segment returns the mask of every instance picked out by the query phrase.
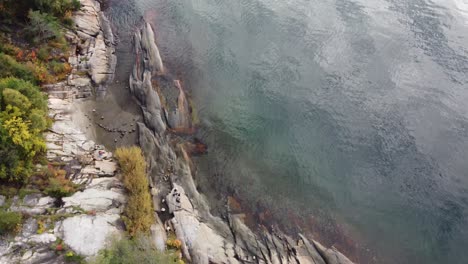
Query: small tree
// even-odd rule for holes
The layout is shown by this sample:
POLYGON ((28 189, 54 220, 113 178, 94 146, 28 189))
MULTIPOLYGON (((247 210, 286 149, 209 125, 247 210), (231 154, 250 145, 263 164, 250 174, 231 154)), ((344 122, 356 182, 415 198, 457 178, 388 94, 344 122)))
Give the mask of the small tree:
POLYGON ((36 43, 44 43, 50 40, 59 39, 63 39, 63 34, 62 34, 60 25, 57 19, 53 16, 46 13, 42 13, 39 11, 34 11, 30 10, 28 13, 28 17, 29 21, 28 25, 26 29, 29 36, 32 41, 36 43))

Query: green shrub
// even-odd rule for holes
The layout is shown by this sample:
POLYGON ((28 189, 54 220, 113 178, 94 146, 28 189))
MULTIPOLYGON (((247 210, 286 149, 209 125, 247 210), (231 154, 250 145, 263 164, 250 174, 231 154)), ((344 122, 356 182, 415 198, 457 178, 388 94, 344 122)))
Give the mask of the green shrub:
POLYGON ((18 189, 16 187, 0 185, 0 195, 2 195, 10 198, 14 196, 18 193, 18 189))
POLYGON ((84 257, 72 251, 68 251, 65 255, 65 262, 70 263, 86 263, 84 257))
POLYGON ((60 62, 55 61, 51 61, 50 63, 49 61, 49 70, 50 68, 52 72, 56 74, 59 73, 61 73, 65 71, 65 64, 60 62))
POLYGON ((37 83, 37 79, 36 79, 32 70, 25 65, 18 62, 12 57, 3 53, 0 53, 0 78, 11 77, 17 77, 33 83, 37 83))
POLYGON ((49 187, 48 187, 44 190, 45 194, 52 197, 59 198, 66 197, 71 195, 76 191, 74 187, 69 181, 64 178, 60 179, 54 178, 50 178, 49 181, 49 187))
POLYGON ((37 57, 42 61, 47 61, 49 59, 50 49, 49 47, 45 45, 45 46, 40 47, 37 53, 37 57))
POLYGON ((72 68, 69 63, 64 63, 53 60, 54 61, 49 62, 49 68, 55 76, 57 80, 61 80, 66 78, 67 75, 71 72, 72 68))
POLYGON ((47 169, 36 173, 34 175, 30 182, 35 186, 41 191, 43 191, 46 195, 51 196, 56 198, 60 198, 69 196, 76 192, 78 185, 75 184, 68 179, 67 179, 65 170, 57 169, 50 165, 49 165, 47 169))
POLYGON ((58 20, 53 16, 46 13, 42 13, 39 11, 34 11, 30 10, 28 14, 29 23, 26 28, 27 34, 31 40, 35 43, 44 43, 51 40, 60 40, 64 38, 60 24, 58 20))
POLYGON ((37 154, 44 152, 46 147, 41 133, 48 127, 47 108, 46 96, 35 86, 29 82, 15 78, 5 78, 0 80, 0 180, 23 182, 30 176, 33 170, 33 161, 37 154))
POLYGON ((133 146, 135 147, 122 148, 118 148, 115 153, 115 155, 121 168, 124 184, 129 193, 128 201, 125 209, 123 218, 128 232, 132 237, 140 233, 147 233, 150 229, 150 227, 154 221, 154 215, 151 196, 149 192, 149 187, 146 171, 146 163, 140 148, 133 146))
MULTIPOLYGON (((47 110, 47 95, 41 91, 39 87, 31 83, 21 79, 15 78, 9 77, 11 78, 6 78, 0 79, 0 102, 4 101, 3 100, 2 95, 4 89, 8 88, 13 89, 18 91, 22 94, 26 96, 31 103, 31 108, 41 110, 45 113, 47 110)), ((0 104, 0 108, 3 112, 6 105, 0 104)))
POLYGON ((0 39, 0 53, 4 53, 8 55, 16 56, 21 49, 20 48, 9 43, 8 40, 1 38, 0 39))
POLYGON ((9 212, 2 210, 0 210, 0 235, 4 235, 5 234, 14 232, 19 231, 22 221, 22 214, 15 212, 9 212))
POLYGON ((109 248, 101 251, 99 253, 95 260, 90 263, 95 264, 132 264, 136 263, 155 264, 172 264, 176 263, 183 264, 183 261, 179 259, 176 253, 171 251, 161 252, 155 248, 150 238, 142 236, 133 239, 123 238, 119 240, 115 239, 109 248))
POLYGON ((9 24, 13 23, 17 19, 22 19, 26 17, 29 10, 37 10, 43 13, 47 13, 54 16, 58 18, 64 17, 67 12, 75 11, 80 9, 81 5, 79 0, 0 0, 0 19, 9 24))
POLYGON ((76 11, 80 9, 81 5, 80 1, 78 0, 33 0, 34 3, 36 8, 40 11, 45 13, 49 13, 59 18, 61 18, 65 16, 67 12, 72 11, 76 11))

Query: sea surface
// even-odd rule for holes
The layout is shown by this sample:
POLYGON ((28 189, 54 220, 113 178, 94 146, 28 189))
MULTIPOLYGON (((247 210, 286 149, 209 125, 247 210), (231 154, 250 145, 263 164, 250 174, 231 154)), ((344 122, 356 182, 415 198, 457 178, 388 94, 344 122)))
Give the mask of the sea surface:
POLYGON ((198 170, 196 178, 201 190, 213 203, 213 209, 222 208, 227 194, 236 197, 251 210, 266 215, 287 230, 306 233, 328 245, 335 245, 361 263, 468 263, 468 0, 164 0, 108 0, 107 11, 123 44, 119 50, 129 48, 130 35, 143 17, 154 25, 158 45, 167 68, 182 80, 185 89, 190 93, 199 121, 197 136, 208 145, 209 153, 196 159, 198 170))

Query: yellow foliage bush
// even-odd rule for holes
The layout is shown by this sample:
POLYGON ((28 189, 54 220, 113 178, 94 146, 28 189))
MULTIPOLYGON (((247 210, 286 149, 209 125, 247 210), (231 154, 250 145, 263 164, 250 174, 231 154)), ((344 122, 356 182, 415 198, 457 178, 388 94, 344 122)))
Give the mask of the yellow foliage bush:
POLYGON ((129 194, 128 202, 124 212, 123 218, 129 235, 133 237, 140 233, 145 233, 149 232, 151 226, 154 221, 154 215, 151 196, 149 192, 149 187, 146 171, 146 162, 139 147, 133 146, 134 147, 119 148, 116 150, 115 155, 121 168, 123 178, 123 182, 129 194))

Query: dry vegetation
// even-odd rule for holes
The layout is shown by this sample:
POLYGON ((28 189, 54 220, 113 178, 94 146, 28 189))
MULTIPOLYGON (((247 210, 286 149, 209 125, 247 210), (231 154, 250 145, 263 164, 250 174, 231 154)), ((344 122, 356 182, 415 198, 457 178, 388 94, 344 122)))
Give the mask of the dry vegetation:
POLYGON ((150 227, 154 221, 154 215, 151 197, 148 189, 149 187, 146 171, 146 163, 140 148, 133 146, 134 147, 122 148, 118 148, 115 153, 115 155, 121 168, 124 184, 129 193, 128 202, 124 212, 123 218, 127 228, 129 235, 133 237, 141 233, 147 233, 150 229, 150 227))

